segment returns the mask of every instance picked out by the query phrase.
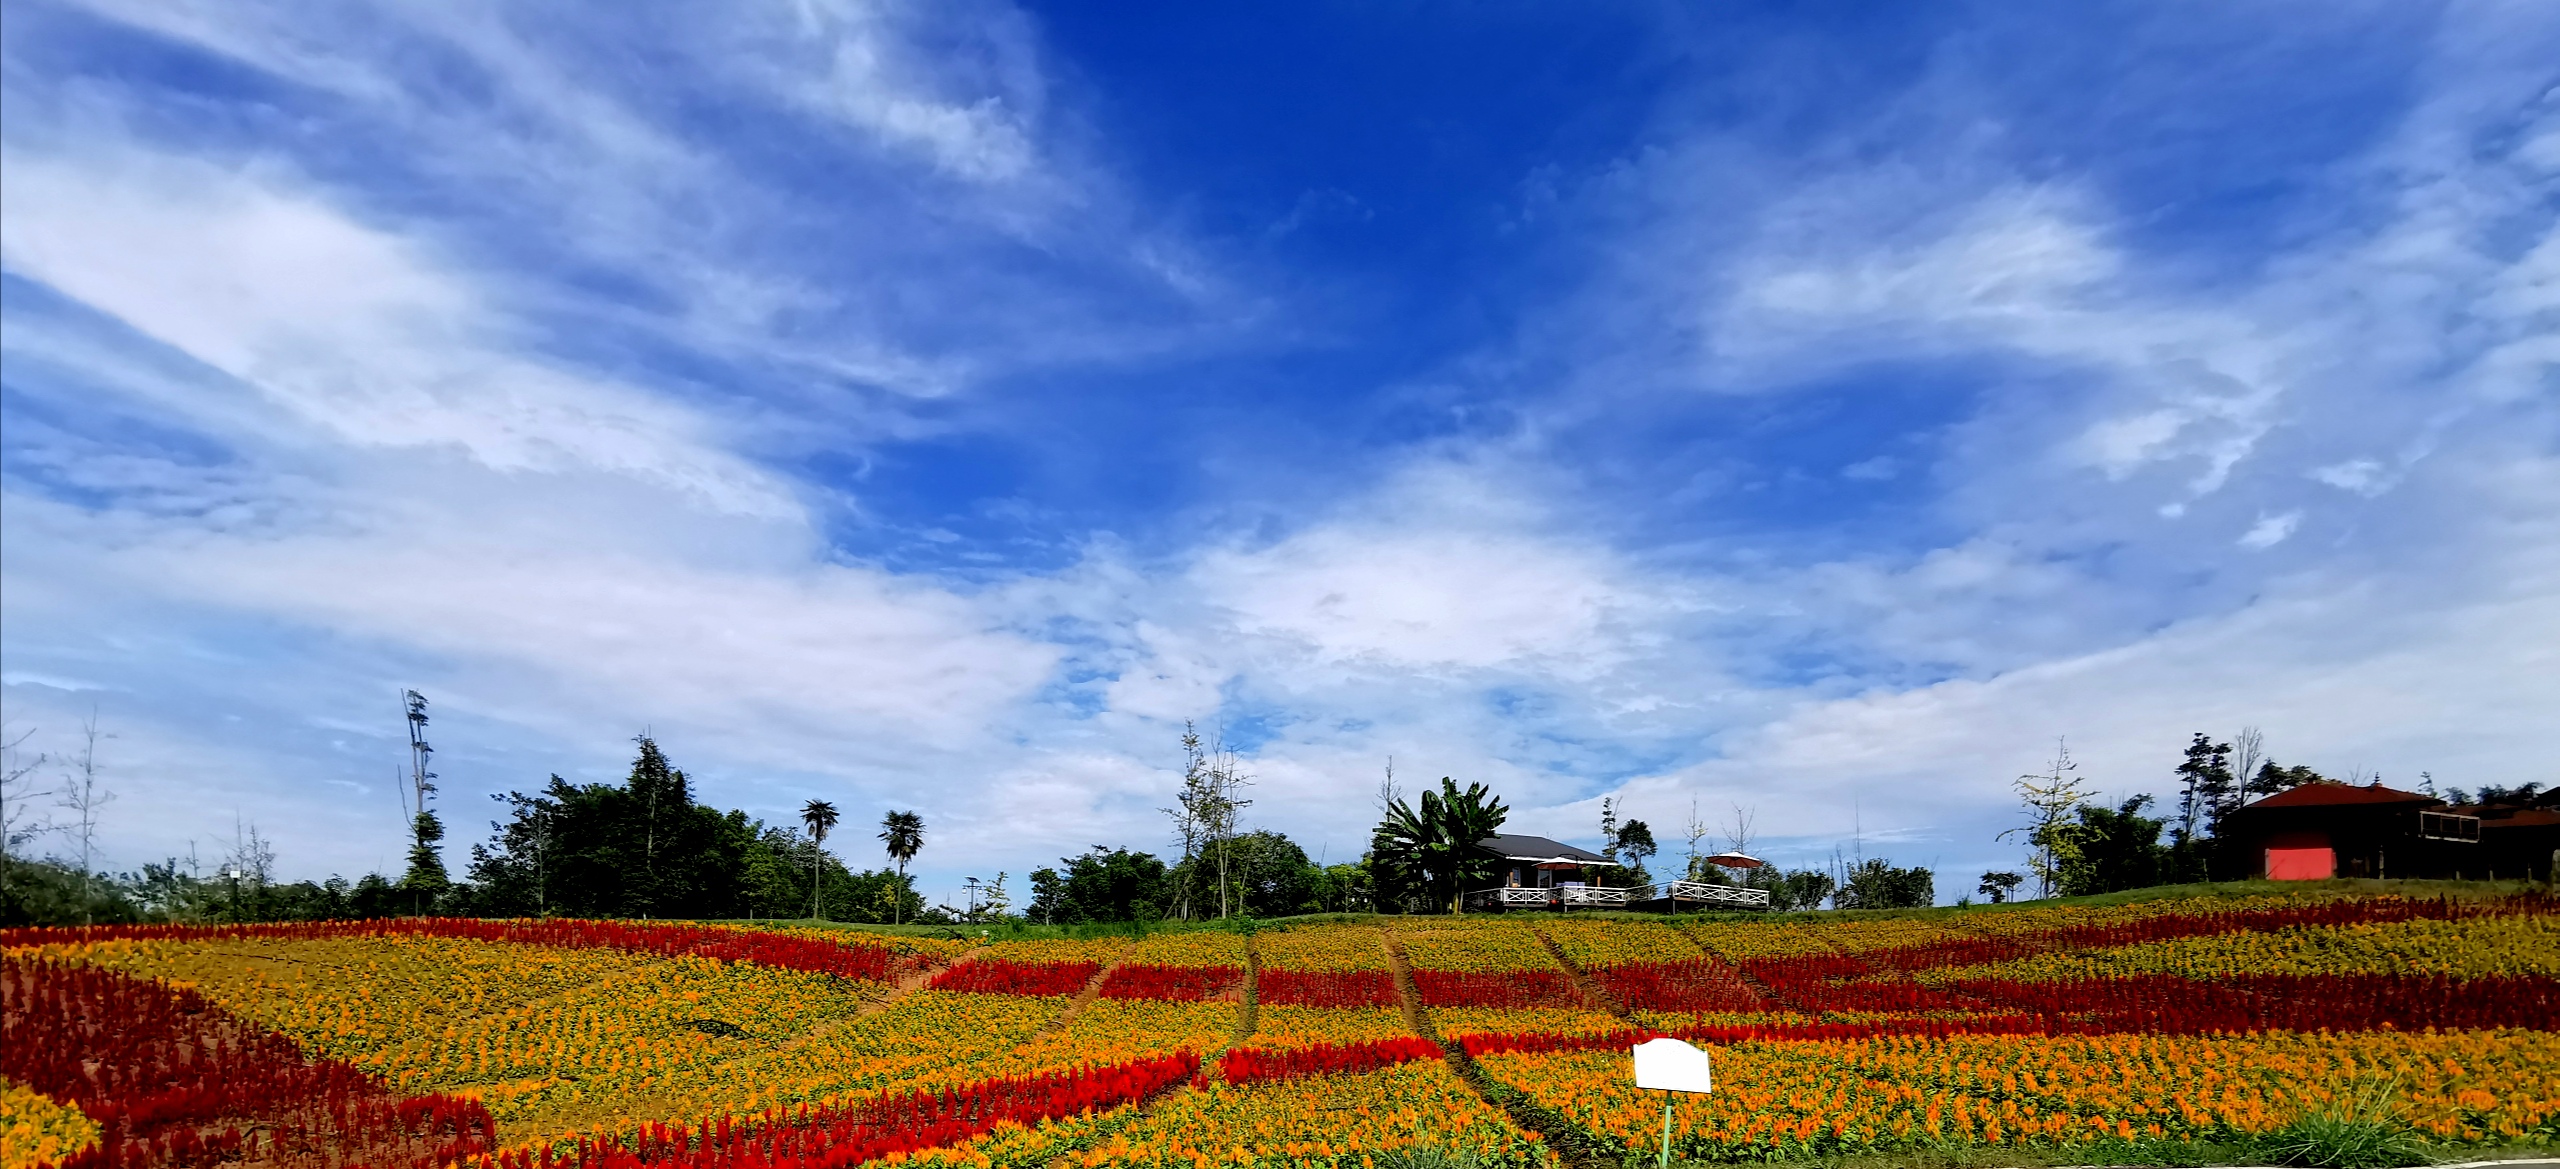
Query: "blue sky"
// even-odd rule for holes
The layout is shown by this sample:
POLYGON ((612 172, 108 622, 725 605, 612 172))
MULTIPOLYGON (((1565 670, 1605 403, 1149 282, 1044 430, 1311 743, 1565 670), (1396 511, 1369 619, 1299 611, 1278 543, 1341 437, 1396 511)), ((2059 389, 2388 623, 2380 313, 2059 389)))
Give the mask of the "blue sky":
POLYGON ((2018 860, 2008 784, 2064 738, 2105 793, 2164 792, 2186 734, 2261 726, 2276 758, 2401 784, 2549 782, 2560 680, 2560 21, 2547 4, 1829 5, 635 6, 608 9, 25 1, 0 33, 0 655, 9 724, 58 757, 91 710, 104 726, 109 862, 222 850, 242 819, 277 838, 288 875, 356 874, 399 857, 397 691, 430 695, 457 863, 496 791, 620 773, 645 729, 721 804, 781 819, 807 798, 925 813, 929 890, 1109 842, 1161 849, 1182 721, 1224 728, 1258 778, 1251 818, 1339 861, 1361 848, 1379 775, 1488 781, 1514 805, 1513 828, 1588 841, 1611 794, 1666 838, 1752 808, 1762 852, 1799 864, 1848 848, 1938 867, 1943 898, 2018 860))

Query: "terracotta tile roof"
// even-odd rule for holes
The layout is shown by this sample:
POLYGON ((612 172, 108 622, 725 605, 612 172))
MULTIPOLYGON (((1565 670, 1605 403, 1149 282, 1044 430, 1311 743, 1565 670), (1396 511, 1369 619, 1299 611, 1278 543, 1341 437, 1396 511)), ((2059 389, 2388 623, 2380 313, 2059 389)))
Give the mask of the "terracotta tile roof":
POLYGON ((2329 806, 2400 804, 2439 804, 2443 802, 2436 797, 2374 785, 2352 785, 2322 782, 2301 785, 2245 805, 2248 809, 2329 806))

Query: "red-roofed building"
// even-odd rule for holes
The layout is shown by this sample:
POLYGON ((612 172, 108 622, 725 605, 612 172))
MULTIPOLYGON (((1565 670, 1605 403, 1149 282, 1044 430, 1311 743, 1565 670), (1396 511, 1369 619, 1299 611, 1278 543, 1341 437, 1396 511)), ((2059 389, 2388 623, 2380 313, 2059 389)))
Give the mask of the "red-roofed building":
POLYGON ((2305 784, 2245 805, 2225 815, 2220 835, 2242 864, 2271 879, 2325 879, 2331 877, 2480 878, 2488 875, 2488 857, 2481 843, 2481 819, 2449 810, 2442 798, 2380 786, 2318 782, 2305 784))

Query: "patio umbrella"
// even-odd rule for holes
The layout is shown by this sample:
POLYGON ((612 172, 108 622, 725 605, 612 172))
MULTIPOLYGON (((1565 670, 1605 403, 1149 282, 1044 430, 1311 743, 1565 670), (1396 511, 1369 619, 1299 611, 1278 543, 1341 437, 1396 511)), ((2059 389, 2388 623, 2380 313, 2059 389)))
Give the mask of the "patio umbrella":
POLYGON ((1713 855, 1703 858, 1706 862, 1720 867, 1746 870, 1764 867, 1767 862, 1741 853, 1730 852, 1713 855))

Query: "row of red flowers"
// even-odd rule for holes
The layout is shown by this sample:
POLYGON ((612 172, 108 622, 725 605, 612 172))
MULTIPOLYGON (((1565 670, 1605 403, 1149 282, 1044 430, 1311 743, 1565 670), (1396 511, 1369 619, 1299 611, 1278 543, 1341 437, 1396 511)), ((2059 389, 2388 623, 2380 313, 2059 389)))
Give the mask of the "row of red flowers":
POLYGON ((962 992, 1019 995, 1070 995, 1079 993, 1101 967, 1099 963, 1070 961, 1054 962, 1015 962, 998 959, 976 959, 956 965, 935 976, 930 985, 933 989, 962 992))
POLYGON ((1264 967, 1257 975, 1257 998, 1260 1003, 1287 1005, 1346 1008, 1395 1006, 1401 1002, 1392 977, 1387 971, 1371 970, 1319 971, 1294 971, 1264 967))
POLYGON ((1856 1038, 1883 1035, 2156 1033, 2160 1034, 2514 1028, 2560 1030, 2560 980, 2544 976, 2506 976, 2460 979, 2429 975, 2358 974, 2354 975, 2259 975, 2212 981, 2152 975, 2042 983, 1980 981, 1962 984, 1963 993, 1989 1008, 1956 1017, 1887 1019, 1857 1022, 1784 1022, 1702 1026, 1662 1031, 1631 1029, 1593 1035, 1529 1034, 1471 1034, 1460 1041, 1472 1055, 1514 1051, 1585 1050, 1627 1045, 1660 1035, 1722 1043, 1760 1040, 1856 1038))
POLYGON ((1170 966, 1132 963, 1115 967, 1104 982, 1099 994, 1106 998, 1193 1001, 1214 998, 1241 980, 1243 970, 1230 966, 1170 966))
POLYGON ((902 959, 888 947, 811 936, 677 923, 551 919, 396 918, 375 920, 214 925, 117 925, 67 928, 25 927, 0 930, 0 947, 78 943, 120 939, 192 941, 254 939, 291 940, 422 936, 578 949, 612 949, 662 956, 698 956, 829 974, 849 979, 886 980, 930 962, 920 955, 902 959))
POLYGON ((1589 973, 1604 992, 1627 1009, 1647 1009, 1678 1012, 1743 1012, 1767 1009, 1767 998, 1737 976, 1733 968, 1713 959, 1702 958, 1660 963, 1631 963, 1594 969, 1589 973))
POLYGON ((1416 990, 1423 1005, 1437 1007, 1529 1008, 1547 1007, 1572 1008, 1585 1005, 1561 970, 1451 971, 1416 969, 1413 973, 1416 990))
POLYGON ((1141 1100, 1198 1074, 1200 1059, 1188 1051, 1123 1064, 1029 1077, 992 1079, 950 1089, 865 1100, 843 1106, 770 1113, 753 1124, 722 1119, 690 1128, 649 1125, 633 1136, 582 1140, 563 1154, 549 1148, 496 1157, 496 1169, 631 1169, 638 1166, 669 1166, 684 1169, 835 1169, 966 1141, 1007 1121, 1025 1126, 1141 1100))
POLYGON ((1415 1059, 1442 1058, 1442 1048, 1419 1037, 1407 1036, 1382 1040, 1347 1044, 1321 1044, 1289 1049, 1232 1048, 1218 1059, 1219 1075, 1228 1082, 1239 1084, 1320 1075, 1365 1073, 1415 1059))
POLYGON ((354 1162, 431 1167, 484 1151, 495 1143, 494 1122, 477 1100, 440 1096, 399 1099, 374 1077, 339 1061, 306 1059, 296 1043, 233 1017, 189 991, 92 968, 0 955, 0 1075, 78 1107, 102 1127, 102 1140, 66 1162, 64 1169, 116 1169, 123 1166, 204 1166, 241 1161, 326 1165, 354 1162))

